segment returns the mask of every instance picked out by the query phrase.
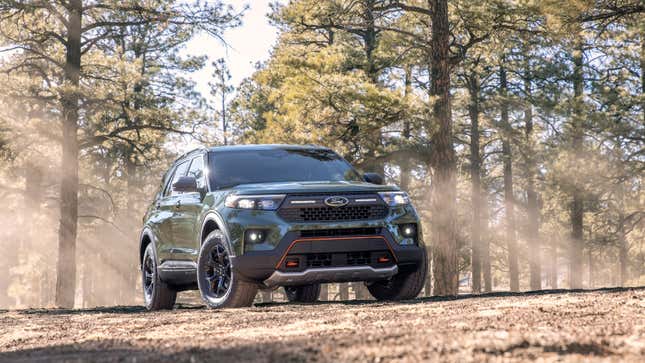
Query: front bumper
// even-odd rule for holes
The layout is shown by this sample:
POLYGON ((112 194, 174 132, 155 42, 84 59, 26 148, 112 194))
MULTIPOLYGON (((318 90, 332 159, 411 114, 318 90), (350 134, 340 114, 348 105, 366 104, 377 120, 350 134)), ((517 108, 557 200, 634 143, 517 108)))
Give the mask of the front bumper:
POLYGON ((376 268, 369 266, 355 266, 341 267, 319 268, 312 268, 299 272, 288 272, 276 271, 267 279, 263 282, 265 286, 269 287, 280 286, 301 285, 317 283, 342 282, 355 281, 374 281, 388 279, 395 275, 398 271, 398 266, 394 265, 388 267, 380 268, 376 268))
POLYGON ((300 231, 291 231, 287 233, 275 249, 268 251, 249 251, 244 254, 233 258, 233 268, 245 279, 270 286, 297 285, 316 283, 383 280, 392 277, 398 272, 415 270, 421 263, 424 255, 422 249, 426 248, 421 244, 417 245, 399 245, 386 227, 378 228, 378 234, 358 236, 334 237, 314 237, 302 238, 300 231), (329 255, 329 260, 334 261, 338 258, 343 258, 342 254, 366 254, 371 261, 352 266, 307 266, 307 255, 325 255, 329 255), (299 268, 290 270, 285 268, 285 261, 287 257, 292 260, 300 260, 299 268), (375 263, 375 257, 386 254, 392 258, 391 262, 384 264, 375 263))

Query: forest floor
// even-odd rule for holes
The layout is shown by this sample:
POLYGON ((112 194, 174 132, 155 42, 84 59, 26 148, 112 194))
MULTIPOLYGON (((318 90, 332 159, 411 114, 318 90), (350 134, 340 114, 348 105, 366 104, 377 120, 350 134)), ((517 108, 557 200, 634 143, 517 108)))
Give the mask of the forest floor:
POLYGON ((167 312, 147 312, 140 307, 119 307, 73 310, 18 310, 0 311, 0 361, 33 362, 67 361, 120 362, 154 362, 161 361, 194 362, 237 362, 241 361, 274 362, 336 362, 491 361, 518 361, 538 359, 549 361, 645 361, 645 288, 605 289, 591 291, 553 291, 517 294, 501 293, 453 298, 425 298, 396 304, 370 301, 329 302, 307 305, 279 303, 257 305, 251 308, 232 310, 211 310, 198 306, 182 306, 167 312))

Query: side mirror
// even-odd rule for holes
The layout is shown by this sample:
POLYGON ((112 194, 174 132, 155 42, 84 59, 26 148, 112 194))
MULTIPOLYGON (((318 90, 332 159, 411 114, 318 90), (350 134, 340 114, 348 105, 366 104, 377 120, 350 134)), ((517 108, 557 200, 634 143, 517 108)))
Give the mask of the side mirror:
POLYGON ((181 176, 172 186, 172 190, 176 192, 191 193, 198 192, 197 183, 195 177, 191 176, 181 176))
POLYGON ((385 183, 382 176, 376 173, 365 173, 363 176, 364 180, 369 183, 381 185, 385 183))

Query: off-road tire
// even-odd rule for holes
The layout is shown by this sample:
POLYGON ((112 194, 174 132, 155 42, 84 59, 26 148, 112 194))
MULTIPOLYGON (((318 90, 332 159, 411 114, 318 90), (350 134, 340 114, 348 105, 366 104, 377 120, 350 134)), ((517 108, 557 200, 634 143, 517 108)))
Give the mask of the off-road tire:
POLYGON ((231 260, 232 252, 229 244, 224 234, 220 230, 215 230, 208 235, 205 240, 200 249, 197 265, 197 277, 198 287, 202 298, 206 305, 211 308, 234 308, 247 307, 251 306, 257 293, 258 286, 251 282, 243 280, 236 272, 231 260), (220 297, 218 288, 208 278, 213 275, 212 264, 209 264, 209 256, 216 255, 219 250, 220 256, 226 253, 226 258, 220 258, 224 261, 228 260, 228 263, 218 264, 218 268, 225 271, 226 273, 230 273, 225 292, 220 297))
POLYGON ((157 260, 153 244, 149 243, 145 250, 141 266, 142 285, 145 307, 149 310, 155 310, 172 309, 176 300, 177 292, 164 282, 160 280, 159 274, 157 268, 157 260))
POLYGON ((422 262, 414 271, 408 272, 400 272, 388 280, 378 281, 368 285, 368 290, 373 297, 378 300, 407 300, 416 298, 425 284, 428 266, 426 249, 423 248, 422 262))
POLYGON ((284 288, 286 296, 289 302, 311 303, 316 302, 319 298, 320 293, 321 289, 321 284, 309 284, 311 285, 293 286, 285 286, 284 288))

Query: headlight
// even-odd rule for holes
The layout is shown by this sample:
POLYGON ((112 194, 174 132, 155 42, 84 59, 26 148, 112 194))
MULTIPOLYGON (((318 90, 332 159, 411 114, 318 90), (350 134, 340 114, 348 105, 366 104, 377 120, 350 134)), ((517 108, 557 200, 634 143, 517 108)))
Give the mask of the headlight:
POLYGON ((408 195, 404 192, 398 191, 400 192, 380 192, 378 193, 385 203, 391 207, 405 205, 410 204, 410 200, 408 195))
POLYGON ((276 210, 279 206, 286 195, 229 195, 225 201, 225 206, 230 208, 243 209, 270 210, 276 210))

